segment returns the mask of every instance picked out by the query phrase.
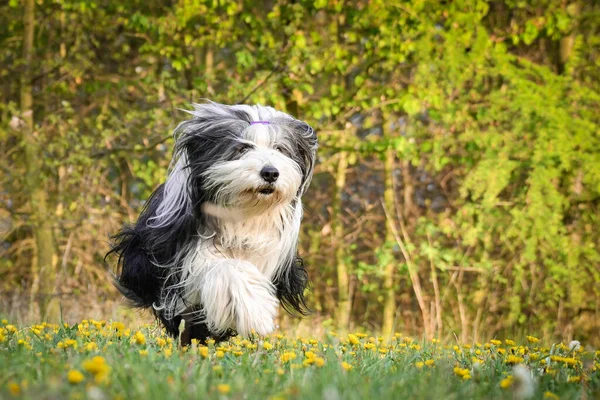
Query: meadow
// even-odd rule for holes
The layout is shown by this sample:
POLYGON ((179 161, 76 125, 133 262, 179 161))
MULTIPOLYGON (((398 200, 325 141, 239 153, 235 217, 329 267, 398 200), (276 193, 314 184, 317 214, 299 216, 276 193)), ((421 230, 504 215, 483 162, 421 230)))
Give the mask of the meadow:
POLYGON ((578 342, 547 344, 532 336, 526 336, 522 342, 500 337, 484 343, 443 343, 435 339, 427 340, 408 337, 398 332, 388 339, 359 332, 344 334, 329 331, 323 338, 298 337, 278 333, 266 338, 235 338, 223 343, 208 342, 205 346, 194 342, 190 347, 181 348, 156 325, 150 324, 132 329, 120 322, 87 320, 74 324, 38 324, 30 326, 19 326, 3 319, 0 326, 0 398, 73 399, 163 399, 167 398, 298 399, 312 398, 335 399, 374 399, 397 398, 426 399, 502 398, 509 399, 591 399, 600 396, 600 351, 593 351, 578 342))

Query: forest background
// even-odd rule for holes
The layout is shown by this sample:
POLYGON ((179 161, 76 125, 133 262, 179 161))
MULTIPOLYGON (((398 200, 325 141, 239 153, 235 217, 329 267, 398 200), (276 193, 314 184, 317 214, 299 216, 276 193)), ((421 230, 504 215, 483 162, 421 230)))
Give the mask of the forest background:
POLYGON ((137 317, 123 309, 107 273, 115 260, 104 261, 109 234, 136 217, 149 193, 165 179, 173 142, 169 133, 187 115, 179 110, 205 98, 225 103, 260 103, 282 109, 310 123, 319 132, 320 148, 315 178, 306 196, 300 248, 314 285, 308 295, 314 314, 306 320, 281 317, 284 329, 362 329, 449 338, 456 334, 463 343, 496 336, 535 333, 550 339, 599 341, 600 317, 600 6, 597 2, 558 0, 501 1, 355 0, 122 0, 11 0, 0 4, 0 313, 23 320, 137 317))

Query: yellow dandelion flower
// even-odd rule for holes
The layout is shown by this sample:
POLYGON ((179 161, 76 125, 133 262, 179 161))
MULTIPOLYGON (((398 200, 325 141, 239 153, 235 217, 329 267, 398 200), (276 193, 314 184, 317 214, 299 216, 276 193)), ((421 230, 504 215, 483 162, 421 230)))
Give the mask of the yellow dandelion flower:
POLYGON ((524 359, 520 357, 513 355, 509 355, 505 361, 507 364, 514 365, 519 364, 524 362, 524 359))
POLYGON ((3 325, 7 325, 9 321, 6 319, 2 319, 1 322, 3 325))
POLYGON ((279 375, 283 375, 285 374, 285 370, 281 368, 278 368, 276 372, 279 375))
POLYGON ((463 377, 470 374, 470 373, 469 369, 462 368, 458 367, 455 367, 453 371, 454 371, 455 375, 460 376, 458 377, 463 377))
POLYGON ((348 340, 350 343, 354 345, 359 344, 360 341, 359 340, 358 336, 354 334, 348 334, 348 340))
POLYGON ((366 343, 362 346, 366 349, 369 350, 375 348, 375 344, 373 343, 366 343))
POLYGON ((238 357, 243 355, 244 353, 241 351, 234 351, 232 352, 235 356, 239 356, 238 357))
POLYGON ((509 339, 506 339, 505 341, 506 345, 513 346, 517 345, 516 344, 513 340, 509 339))
POLYGON ((429 359, 425 361, 425 365, 429 367, 433 366, 435 363, 436 362, 432 359, 429 359))
POLYGON ((208 358, 209 354, 209 350, 208 347, 204 346, 200 346, 202 347, 199 347, 199 354, 204 358, 208 358))
POLYGON ((494 345, 498 346, 502 344, 502 341, 493 339, 494 340, 490 340, 490 343, 494 345))
POLYGON ((530 335, 526 336, 526 340, 527 339, 529 343, 534 344, 539 342, 540 340, 539 338, 532 336, 528 336, 530 335))
POLYGON ((270 350, 274 347, 273 346, 272 344, 268 342, 264 342, 262 347, 264 347, 262 348, 266 350, 270 350))
POLYGON ((294 360, 296 357, 296 353, 294 352, 285 352, 280 356, 280 360, 285 363, 289 361, 294 360))
POLYGON ((325 360, 323 358, 319 357, 315 357, 314 360, 314 365, 318 367, 323 367, 325 364, 325 360))
POLYGON ((160 347, 162 348, 163 347, 166 345, 166 340, 162 338, 158 337, 160 338, 156 338, 156 344, 160 347))
POLYGON ((148 355, 148 350, 146 349, 144 350, 139 350, 139 354, 143 357, 149 356, 148 355))
POLYGON ((582 381, 581 376, 569 376, 567 380, 567 382, 572 383, 578 383, 582 381))
POLYGON ((77 370, 69 370, 67 374, 67 379, 70 384, 77 384, 81 382, 85 379, 84 375, 81 372, 77 370))
POLYGON ((132 342, 139 345, 145 345, 146 343, 146 338, 144 334, 140 331, 138 331, 133 335, 132 340, 132 342))
POLYGON ((86 343, 82 349, 82 350, 87 351, 91 351, 98 350, 98 347, 97 343, 93 342, 90 342, 86 343))
POLYGON ((12 382, 8 384, 7 387, 9 391, 13 396, 17 396, 21 394, 21 386, 17 383, 12 382))
POLYGON ((223 351, 218 350, 215 352, 215 356, 218 358, 223 358, 225 354, 223 351))
POLYGON ((502 348, 498 348, 497 351, 500 354, 504 354, 506 353, 506 349, 502 348))
POLYGON ((424 367, 425 363, 420 361, 415 363, 416 368, 421 369, 424 367))
POLYGON ((18 331, 18 329, 13 325, 9 324, 5 326, 6 331, 10 333, 17 333, 18 331))
POLYGON ((512 376, 508 376, 508 377, 504 379, 500 382, 500 386, 502 389, 506 389, 512 386, 513 382, 513 378, 512 376))
POLYGON ((342 362, 342 367, 345 371, 349 371, 353 369, 353 366, 350 364, 346 362, 342 362))
POLYGON ((544 394, 544 399, 558 400, 561 398, 555 394, 549 391, 546 391, 544 394))
POLYGON ((218 384, 217 387, 217 391, 221 394, 228 394, 231 390, 231 389, 230 385, 226 384, 218 384))
POLYGON ((163 354, 166 358, 170 358, 172 355, 172 349, 170 348, 165 348, 163 352, 163 354))

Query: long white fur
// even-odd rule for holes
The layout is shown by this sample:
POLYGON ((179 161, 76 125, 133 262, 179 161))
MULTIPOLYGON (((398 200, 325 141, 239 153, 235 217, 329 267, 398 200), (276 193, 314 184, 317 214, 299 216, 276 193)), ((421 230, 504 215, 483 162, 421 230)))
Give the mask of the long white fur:
MULTIPOLYGON (((183 251, 185 259, 176 261, 180 266, 181 280, 175 287, 183 287, 183 299, 169 295, 173 287, 163 290, 163 304, 155 307, 182 313, 189 305, 203 304, 202 318, 212 332, 221 333, 234 328, 240 335, 247 335, 254 331, 264 336, 272 331, 279 303, 272 283, 282 272, 281 267, 287 265, 295 255, 302 214, 301 193, 302 176, 299 166, 291 159, 275 149, 276 145, 286 147, 281 141, 281 128, 273 125, 256 124, 248 126, 241 136, 256 147, 237 160, 218 162, 204 173, 208 188, 212 185, 221 188, 216 201, 202 204, 202 211, 206 217, 206 225, 199 228, 198 239, 183 251), (275 184, 275 192, 267 195, 256 192, 265 183, 259 175, 264 166, 274 166, 281 173, 275 184)), ((184 167, 186 160, 181 157, 171 172, 165 184, 164 198, 158 209, 158 214, 150 223, 160 226, 168 223, 178 209, 191 207, 186 187, 188 175, 184 167)), ((255 121, 291 117, 269 107, 239 105, 235 106, 250 114, 255 121)), ((223 114, 223 108, 204 105, 189 113, 200 117, 207 112, 223 114)))

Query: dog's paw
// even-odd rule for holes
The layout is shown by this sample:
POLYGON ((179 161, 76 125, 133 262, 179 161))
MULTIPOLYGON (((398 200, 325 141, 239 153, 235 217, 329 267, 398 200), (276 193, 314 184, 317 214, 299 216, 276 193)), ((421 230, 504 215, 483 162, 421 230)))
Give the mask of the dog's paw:
POLYGON ((277 313, 279 302, 272 293, 272 288, 269 282, 259 285, 249 285, 248 290, 242 296, 234 296, 234 310, 236 322, 236 329, 239 334, 243 336, 247 336, 254 332, 261 336, 267 335, 274 331, 275 327, 275 318, 277 313))

